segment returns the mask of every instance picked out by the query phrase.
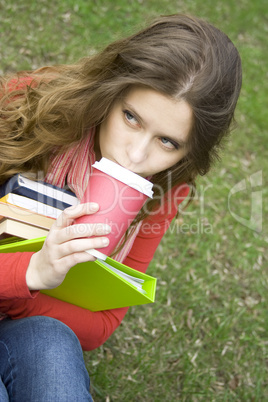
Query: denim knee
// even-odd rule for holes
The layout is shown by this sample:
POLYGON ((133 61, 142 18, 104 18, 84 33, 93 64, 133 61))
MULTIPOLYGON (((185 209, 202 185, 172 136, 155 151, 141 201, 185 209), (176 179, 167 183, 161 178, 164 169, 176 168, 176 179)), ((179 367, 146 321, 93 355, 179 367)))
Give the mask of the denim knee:
POLYGON ((41 401, 65 402, 70 401, 92 401, 89 391, 89 377, 84 363, 82 350, 78 339, 72 330, 67 326, 58 320, 48 317, 39 316, 26 318, 19 320, 5 320, 0 325, 0 341, 4 344, 6 356, 4 359, 0 357, 0 367, 2 380, 5 384, 11 400, 20 402, 41 401))

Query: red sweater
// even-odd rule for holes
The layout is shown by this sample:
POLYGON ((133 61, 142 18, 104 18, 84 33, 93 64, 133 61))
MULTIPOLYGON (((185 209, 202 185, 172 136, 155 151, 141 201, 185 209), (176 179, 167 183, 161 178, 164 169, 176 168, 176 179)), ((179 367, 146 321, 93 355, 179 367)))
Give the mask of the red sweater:
MULTIPOLYGON (((8 314, 13 319, 17 319, 32 316, 41 315, 53 317, 67 324, 77 335, 84 350, 92 350, 103 344, 119 325, 127 312, 128 308, 121 308, 103 311, 93 312, 56 299, 37 292, 30 292, 26 284, 25 274, 31 257, 33 253, 24 253, 0 254, 0 312, 8 314)), ((189 191, 188 187, 184 185, 181 188, 177 187, 173 189, 169 197, 159 213, 151 217, 145 219, 136 238, 129 254, 124 261, 125 264, 139 271, 145 272, 154 254, 157 247, 175 215, 177 211, 177 206, 187 195, 189 191)))

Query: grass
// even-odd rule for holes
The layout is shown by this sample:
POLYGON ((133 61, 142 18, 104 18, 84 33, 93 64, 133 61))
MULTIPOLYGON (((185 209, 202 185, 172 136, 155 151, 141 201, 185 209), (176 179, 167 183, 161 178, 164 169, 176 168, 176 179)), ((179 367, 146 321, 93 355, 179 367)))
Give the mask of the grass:
POLYGON ((268 58, 267 53, 268 9, 266 0, 242 0, 238 3, 233 0, 160 0, 105 1, 67 0, 13 0, 8 2, 0 0, 0 49, 1 61, 0 68, 3 72, 34 68, 47 64, 72 62, 95 51, 111 41, 132 32, 157 15, 179 12, 192 13, 209 20, 227 33, 237 45, 242 57, 244 76, 243 88, 237 111, 237 127, 230 139, 220 161, 207 176, 199 179, 197 195, 192 204, 173 224, 162 242, 148 271, 158 278, 157 298, 155 304, 131 308, 120 327, 103 346, 92 352, 84 353, 91 379, 93 396, 96 402, 103 401, 264 401, 268 399, 267 245, 268 237, 265 219, 267 215, 267 148, 267 74, 268 58), (235 219, 234 214, 250 221, 251 205, 256 195, 262 198, 262 230, 255 231, 235 219), (243 180, 246 188, 230 196, 231 189, 243 180), (258 172, 259 185, 251 188, 250 177, 258 172))

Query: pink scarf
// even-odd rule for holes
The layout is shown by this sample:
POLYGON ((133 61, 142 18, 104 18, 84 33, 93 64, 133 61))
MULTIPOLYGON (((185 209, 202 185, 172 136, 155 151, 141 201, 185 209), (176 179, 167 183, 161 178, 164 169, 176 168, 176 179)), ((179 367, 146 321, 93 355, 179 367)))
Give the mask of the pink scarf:
MULTIPOLYGON (((94 142, 95 129, 91 129, 88 133, 88 135, 85 139, 65 153, 60 155, 57 155, 53 157, 47 174, 44 181, 62 188, 67 184, 70 189, 75 193, 77 197, 81 200, 88 183, 92 170, 92 165, 95 161, 94 142)), ((140 221, 138 224, 130 229, 129 237, 121 251, 112 257, 117 261, 122 262, 128 254, 140 229, 141 223, 140 221)), ((120 245, 124 240, 124 235, 119 242, 120 245)))

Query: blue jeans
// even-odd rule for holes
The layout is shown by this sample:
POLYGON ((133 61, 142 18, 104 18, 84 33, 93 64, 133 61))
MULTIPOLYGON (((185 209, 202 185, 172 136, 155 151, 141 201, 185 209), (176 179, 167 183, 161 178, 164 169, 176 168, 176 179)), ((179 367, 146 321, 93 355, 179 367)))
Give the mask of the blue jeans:
POLYGON ((15 320, 6 319, 0 322, 0 401, 5 402, 9 401, 16 402, 76 402, 93 401, 89 392, 89 376, 84 363, 83 354, 78 338, 70 328, 56 319, 42 316, 37 316, 15 320))

